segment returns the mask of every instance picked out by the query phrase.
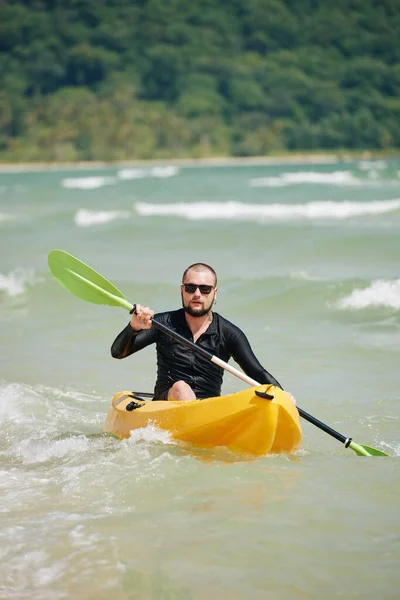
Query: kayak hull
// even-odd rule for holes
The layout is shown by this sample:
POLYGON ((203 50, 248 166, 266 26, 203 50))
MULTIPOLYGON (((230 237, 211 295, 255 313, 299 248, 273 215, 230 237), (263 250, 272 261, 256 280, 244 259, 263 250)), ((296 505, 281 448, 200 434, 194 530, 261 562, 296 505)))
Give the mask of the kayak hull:
POLYGON ((225 447, 235 453, 257 456, 273 453, 290 453, 296 451, 301 445, 302 435, 298 411, 289 396, 281 389, 272 385, 262 385, 229 395, 201 400, 181 401, 142 401, 134 398, 134 393, 125 391, 117 393, 113 399, 104 426, 104 431, 120 438, 128 438, 132 430, 143 428, 150 424, 169 432, 172 438, 202 448, 225 447), (269 400, 257 395, 256 391, 272 395, 273 399, 269 400), (125 408, 133 401, 140 406, 130 411, 125 408))

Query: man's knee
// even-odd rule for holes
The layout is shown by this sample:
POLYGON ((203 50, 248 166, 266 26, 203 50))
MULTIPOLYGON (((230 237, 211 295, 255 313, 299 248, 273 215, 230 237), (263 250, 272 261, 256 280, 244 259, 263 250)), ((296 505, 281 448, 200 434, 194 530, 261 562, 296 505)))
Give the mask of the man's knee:
POLYGON ((185 382, 185 381, 181 380, 174 383, 170 389, 168 395, 168 400, 192 400, 196 398, 194 393, 190 386, 185 382))

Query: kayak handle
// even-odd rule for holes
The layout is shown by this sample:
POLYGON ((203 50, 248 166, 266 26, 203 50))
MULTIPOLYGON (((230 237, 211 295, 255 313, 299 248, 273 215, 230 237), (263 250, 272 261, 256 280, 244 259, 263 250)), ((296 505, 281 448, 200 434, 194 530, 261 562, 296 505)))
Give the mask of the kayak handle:
POLYGON ((261 391, 255 390, 255 394, 260 397, 269 400, 273 400, 274 398, 274 396, 261 391))

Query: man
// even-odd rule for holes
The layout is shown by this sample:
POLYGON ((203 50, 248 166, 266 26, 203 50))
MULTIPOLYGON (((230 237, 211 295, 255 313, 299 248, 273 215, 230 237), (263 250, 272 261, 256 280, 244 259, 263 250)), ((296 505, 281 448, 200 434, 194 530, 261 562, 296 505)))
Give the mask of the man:
MULTIPOLYGON (((245 335, 240 329, 211 309, 217 298, 217 277, 213 268, 203 263, 195 263, 187 268, 183 274, 181 287, 182 309, 156 314, 157 321, 204 348, 213 355, 226 362, 232 357, 248 376, 261 383, 270 383, 282 387, 274 377, 264 369, 255 356, 245 335)), ((153 310, 136 304, 136 310, 127 326, 116 338, 110 351, 114 358, 122 359, 153 343, 156 343, 158 372, 154 392, 154 399, 163 400, 190 400, 198 398, 202 399, 221 395, 223 369, 188 347, 152 326, 153 310)))

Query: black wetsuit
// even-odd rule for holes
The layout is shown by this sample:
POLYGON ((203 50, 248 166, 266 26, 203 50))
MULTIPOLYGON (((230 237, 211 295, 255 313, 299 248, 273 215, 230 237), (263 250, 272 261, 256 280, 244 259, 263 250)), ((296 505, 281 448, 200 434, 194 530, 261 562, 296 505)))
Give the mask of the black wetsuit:
MULTIPOLYGON (((151 344, 156 342, 157 354, 157 379, 154 391, 154 399, 166 399, 168 391, 175 382, 183 379, 192 389, 197 398, 203 398, 219 396, 221 392, 223 369, 190 348, 154 327, 136 332, 129 325, 116 337, 111 349, 111 353, 114 358, 122 359, 138 351, 151 344)), ((214 311, 213 319, 208 328, 198 339, 196 343, 200 345, 210 353, 226 362, 232 357, 240 366, 247 375, 260 383, 271 383, 282 387, 276 379, 264 369, 255 356, 245 335, 239 328, 214 311)), ((193 342, 193 336, 185 318, 185 313, 183 309, 156 314, 154 318, 159 322, 193 342)))

